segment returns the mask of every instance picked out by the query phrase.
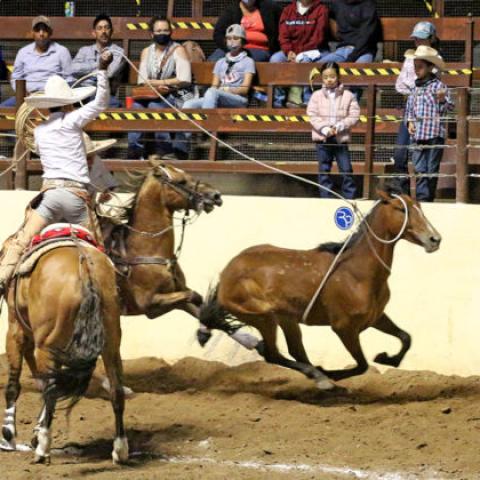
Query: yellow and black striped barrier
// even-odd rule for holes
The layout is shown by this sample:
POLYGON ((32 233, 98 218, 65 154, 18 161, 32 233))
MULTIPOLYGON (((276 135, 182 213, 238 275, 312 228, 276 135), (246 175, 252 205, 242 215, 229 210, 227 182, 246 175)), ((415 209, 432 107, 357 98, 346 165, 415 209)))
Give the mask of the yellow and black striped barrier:
MULTIPOLYGON (((359 67, 349 68, 340 68, 340 74, 344 76, 391 76, 400 74, 401 69, 396 67, 389 67, 364 68, 359 67)), ((444 74, 451 75, 472 75, 474 71, 479 70, 479 68, 474 68, 470 69, 466 68, 464 69, 450 69, 443 72, 444 74)), ((310 82, 312 82, 314 77, 322 74, 318 68, 315 68, 311 70, 309 77, 310 82)))
MULTIPOLYGON (((208 115, 201 113, 152 112, 134 111, 129 112, 104 112, 99 115, 99 120, 120 121, 135 121, 140 120, 149 121, 153 120, 162 121, 186 121, 191 120, 200 121, 204 121, 208 119, 208 115)), ((292 115, 270 114, 232 114, 230 117, 234 123, 246 122, 269 123, 273 122, 288 123, 309 123, 309 115, 292 115)), ((400 122, 404 118, 396 115, 376 115, 375 120, 377 123, 382 122, 400 122)), ((15 120, 15 115, 4 113, 0 113, 0 120, 15 120)), ((360 115, 360 122, 366 123, 368 119, 366 115, 360 115)))
POLYGON ((207 119, 207 115, 200 113, 191 113, 159 112, 143 112, 139 111, 133 112, 106 112, 99 115, 99 120, 112 120, 116 121, 125 120, 133 121, 138 120, 179 121, 179 120, 184 121, 189 120, 202 121, 207 119))
MULTIPOLYGON (((309 115, 278 115, 256 114, 234 114, 231 119, 235 122, 268 122, 274 122, 309 123, 309 115)), ((403 118, 395 115, 376 115, 374 120, 378 123, 389 122, 399 122, 403 120, 403 118)), ((360 122, 367 123, 368 119, 366 115, 360 115, 360 122)))
POLYGON ((424 0, 425 5, 430 14, 435 18, 440 18, 440 16, 438 12, 436 12, 431 1, 429 0, 424 0))
MULTIPOLYGON (((185 22, 181 21, 179 22, 172 22, 172 28, 176 28, 184 30, 188 29, 199 30, 214 30, 214 25, 210 22, 201 22, 189 21, 185 22)), ((134 31, 137 30, 149 30, 149 24, 145 22, 132 23, 130 22, 126 24, 128 30, 134 31)))

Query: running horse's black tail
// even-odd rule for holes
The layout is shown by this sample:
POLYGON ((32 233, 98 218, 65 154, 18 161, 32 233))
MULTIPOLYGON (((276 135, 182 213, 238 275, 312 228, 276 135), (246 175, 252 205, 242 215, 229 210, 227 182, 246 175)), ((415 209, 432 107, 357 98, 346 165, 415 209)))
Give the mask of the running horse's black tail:
POLYGON ((74 321, 74 330, 71 340, 64 350, 51 350, 55 366, 43 377, 46 383, 45 395, 56 400, 71 399, 68 409, 72 408, 86 392, 95 368, 98 357, 101 353, 104 345, 104 333, 101 298, 92 282, 88 268, 84 269, 87 278, 82 282, 83 288, 82 300, 74 321))
POLYGON ((218 284, 210 287, 207 293, 206 298, 200 309, 200 323, 211 330, 215 329, 220 330, 230 335, 234 333, 239 329, 245 326, 245 324, 241 322, 218 303, 218 284))

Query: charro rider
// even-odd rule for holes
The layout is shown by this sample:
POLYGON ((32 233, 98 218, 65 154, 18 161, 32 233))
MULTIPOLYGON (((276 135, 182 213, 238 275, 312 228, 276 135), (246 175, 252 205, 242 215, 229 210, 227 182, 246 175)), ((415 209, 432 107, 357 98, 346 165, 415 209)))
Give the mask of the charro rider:
POLYGON ((0 263, 0 295, 4 294, 19 259, 33 237, 47 225, 61 221, 91 227, 91 220, 88 207, 90 180, 87 162, 87 154, 83 131, 83 127, 108 107, 110 94, 107 69, 113 58, 109 50, 104 50, 99 57, 99 69, 97 75, 97 90, 94 100, 73 111, 72 105, 94 94, 95 87, 70 88, 65 80, 58 76, 53 76, 48 79, 44 93, 25 98, 28 105, 50 110, 50 117, 35 129, 34 133, 36 149, 39 155, 43 170, 42 196, 38 202, 34 202, 28 212, 23 225, 6 243, 0 263))

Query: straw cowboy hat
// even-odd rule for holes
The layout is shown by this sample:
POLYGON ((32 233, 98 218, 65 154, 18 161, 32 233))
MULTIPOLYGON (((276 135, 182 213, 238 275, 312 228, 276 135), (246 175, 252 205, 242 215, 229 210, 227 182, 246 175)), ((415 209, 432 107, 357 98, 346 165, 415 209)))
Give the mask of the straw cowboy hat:
POLYGON ((438 52, 438 51, 431 47, 425 46, 420 46, 415 50, 412 49, 405 52, 405 58, 417 59, 427 61, 433 64, 440 70, 445 70, 445 63, 443 59, 438 52))
POLYGON ((31 95, 25 98, 25 101, 29 106, 37 108, 51 108, 74 104, 91 96, 95 93, 96 87, 94 86, 71 88, 68 84, 65 79, 57 75, 53 75, 46 81, 44 92, 31 95))
POLYGON ((86 154, 89 156, 95 153, 99 153, 108 149, 114 145, 118 141, 115 139, 111 139, 95 141, 90 138, 85 132, 83 136, 86 154))

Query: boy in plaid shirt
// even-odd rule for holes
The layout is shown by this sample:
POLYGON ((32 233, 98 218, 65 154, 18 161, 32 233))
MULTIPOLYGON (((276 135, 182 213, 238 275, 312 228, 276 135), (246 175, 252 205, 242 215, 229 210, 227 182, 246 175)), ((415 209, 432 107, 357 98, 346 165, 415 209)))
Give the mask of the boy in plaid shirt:
MULTIPOLYGON (((407 103, 405 116, 410 135, 419 148, 414 149, 411 159, 417 174, 438 174, 446 137, 446 130, 443 118, 448 111, 453 110, 454 105, 449 95, 446 85, 441 82, 433 72, 435 68, 439 71, 446 69, 442 58, 435 49, 427 46, 420 46, 414 51, 407 51, 404 56, 414 59, 415 72, 417 77, 414 90, 409 96, 407 103)), ((416 179, 416 200, 433 202, 435 195, 438 177, 431 177, 423 176, 416 179)))

